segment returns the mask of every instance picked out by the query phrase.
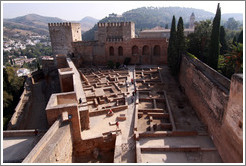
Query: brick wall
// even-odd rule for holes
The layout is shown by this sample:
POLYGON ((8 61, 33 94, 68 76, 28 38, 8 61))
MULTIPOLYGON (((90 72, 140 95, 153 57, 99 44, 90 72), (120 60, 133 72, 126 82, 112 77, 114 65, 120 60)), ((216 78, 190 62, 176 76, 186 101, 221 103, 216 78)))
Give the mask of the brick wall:
POLYGON ((99 152, 107 152, 113 150, 115 146, 116 135, 112 135, 112 137, 108 140, 106 140, 102 137, 98 137, 91 139, 86 140, 82 140, 79 142, 74 144, 73 152, 73 156, 78 158, 84 155, 90 155, 92 154, 94 149, 97 148, 99 149, 99 152))
POLYGON ((106 44, 101 44, 97 42, 74 42, 73 45, 75 58, 80 62, 80 65, 84 64, 107 65, 107 61, 119 62, 123 64, 126 57, 132 58, 130 64, 151 64, 162 65, 167 63, 167 51, 168 43, 165 38, 157 39, 140 39, 135 38, 127 41, 109 42, 104 43, 106 44), (135 45, 137 49, 138 54, 133 54, 132 50, 135 45), (121 47, 123 51, 122 56, 119 52, 119 47, 121 47), (157 52, 156 47, 160 47, 159 55, 155 53, 157 52), (110 49, 113 49, 113 53, 114 54, 110 53, 110 49))

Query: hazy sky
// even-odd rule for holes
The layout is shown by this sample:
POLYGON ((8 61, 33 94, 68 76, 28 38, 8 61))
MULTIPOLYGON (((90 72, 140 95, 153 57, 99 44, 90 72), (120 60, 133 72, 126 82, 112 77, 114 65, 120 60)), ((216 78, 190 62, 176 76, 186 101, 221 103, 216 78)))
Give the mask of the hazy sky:
POLYGON ((62 19, 69 20, 79 20, 86 16, 90 16, 99 19, 101 19, 111 13, 121 14, 126 11, 137 8, 142 7, 151 7, 149 6, 158 7, 178 7, 185 7, 201 9, 214 13, 216 12, 217 4, 219 2, 221 7, 222 14, 225 13, 245 13, 245 1, 121 1, 88 1, 80 2, 76 1, 72 2, 61 1, 61 2, 56 1, 50 2, 44 1, 36 2, 28 1, 19 3, 18 1, 12 2, 2 2, 3 18, 12 18, 29 14, 33 13, 38 14, 44 16, 58 17, 62 19))

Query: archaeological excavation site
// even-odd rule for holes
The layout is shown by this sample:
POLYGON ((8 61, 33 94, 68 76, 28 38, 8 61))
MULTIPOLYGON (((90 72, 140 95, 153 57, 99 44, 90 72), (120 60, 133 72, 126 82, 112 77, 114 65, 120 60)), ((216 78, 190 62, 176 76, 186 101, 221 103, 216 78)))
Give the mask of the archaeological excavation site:
POLYGON ((43 57, 42 62, 42 69, 32 73, 25 82, 25 88, 14 114, 8 125, 8 129, 3 132, 3 163, 144 163, 243 163, 243 74, 234 74, 230 80, 226 78, 199 60, 187 55, 182 56, 180 71, 178 77, 173 77, 167 64, 167 55, 168 39, 155 31, 149 31, 147 36, 141 37, 135 37, 135 24, 131 22, 120 22, 115 23, 98 23, 98 30, 95 35, 95 41, 82 41, 80 23, 49 23, 49 29, 53 53, 53 57, 43 57), (109 67, 109 62, 120 65, 116 67, 109 67))

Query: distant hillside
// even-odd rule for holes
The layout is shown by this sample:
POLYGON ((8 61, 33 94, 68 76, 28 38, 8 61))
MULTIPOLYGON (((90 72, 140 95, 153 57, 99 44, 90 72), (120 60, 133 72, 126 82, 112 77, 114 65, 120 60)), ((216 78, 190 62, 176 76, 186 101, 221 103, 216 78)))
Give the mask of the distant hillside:
POLYGON ((85 17, 78 22, 81 24, 81 28, 82 32, 84 32, 89 30, 100 20, 90 17, 85 17))
POLYGON ((4 32, 4 36, 7 37, 16 33, 20 33, 22 35, 33 34, 40 35, 48 35, 48 23, 57 22, 61 22, 66 21, 59 18, 53 17, 46 17, 35 14, 30 14, 23 16, 14 18, 12 19, 4 19, 3 22, 4 32), (26 33, 22 34, 22 32, 24 32, 26 33))
POLYGON ((223 20, 227 21, 229 18, 234 17, 235 20, 240 21, 242 22, 243 20, 243 14, 241 13, 225 13, 227 14, 222 14, 221 19, 222 20, 223 20))
MULTIPOLYGON (((177 22, 180 16, 182 16, 185 26, 188 26, 190 15, 194 12, 196 20, 197 21, 199 21, 207 19, 211 19, 214 17, 214 13, 208 12, 204 10, 191 8, 171 7, 163 7, 159 8, 153 7, 141 7, 143 8, 139 8, 128 11, 122 14, 122 17, 106 17, 98 22, 114 22, 129 21, 133 21, 135 24, 136 32, 137 34, 140 30, 154 28, 152 27, 160 26, 165 27, 166 23, 170 29, 172 18, 174 14, 177 22)), ((93 40, 94 38, 94 31, 98 28, 95 26, 94 28, 88 31, 83 34, 83 40, 93 40)))
MULTIPOLYGON (((48 23, 63 22, 67 22, 69 21, 65 20, 55 17, 48 17, 42 16, 35 14, 29 14, 24 16, 18 17, 11 19, 3 19, 3 27, 4 37, 10 38, 15 34, 24 35, 22 36, 34 34, 37 35, 49 35, 48 27, 48 23)), ((75 21, 81 23, 82 31, 86 31, 92 28, 98 20, 91 17, 85 17, 79 21, 75 21)))

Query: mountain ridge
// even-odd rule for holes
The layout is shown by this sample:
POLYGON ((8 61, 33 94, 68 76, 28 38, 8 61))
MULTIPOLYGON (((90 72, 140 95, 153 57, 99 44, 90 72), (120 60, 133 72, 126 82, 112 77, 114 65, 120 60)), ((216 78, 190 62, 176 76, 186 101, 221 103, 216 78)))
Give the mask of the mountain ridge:
POLYGON ((19 33, 23 35, 28 34, 31 35, 31 34, 38 35, 49 35, 48 27, 48 23, 65 22, 77 22, 83 25, 81 25, 82 32, 84 32, 92 28, 98 20, 92 17, 88 16, 85 17, 78 21, 68 21, 57 17, 53 17, 43 16, 37 14, 31 13, 33 14, 28 14, 26 15, 13 18, 4 18, 3 20, 4 34, 5 37, 13 35, 16 33, 19 33), (26 33, 22 34, 22 32, 26 33))
MULTIPOLYGON (((214 14, 201 9, 190 8, 174 7, 141 7, 143 8, 138 8, 127 11, 122 14, 122 17, 106 17, 100 20, 94 18, 89 16, 87 16, 77 21, 69 21, 56 17, 42 16, 34 13, 16 17, 14 18, 3 18, 4 37, 13 35, 16 33, 23 32, 23 35, 27 34, 44 35, 49 35, 48 28, 48 23, 61 22, 76 22, 80 23, 83 35, 83 40, 94 40, 94 33, 96 29, 96 22, 112 22, 127 21, 131 21, 135 22, 136 30, 137 34, 140 30, 152 28, 156 26, 160 26, 164 27, 167 23, 170 29, 172 16, 175 15, 177 21, 179 16, 183 16, 184 23, 188 24, 191 13, 193 12, 195 13, 196 21, 207 19, 212 19, 214 16, 214 14)), ((238 13, 226 13, 222 15, 222 19, 226 20, 231 17, 235 17, 235 19, 243 19, 242 14, 238 13)))

